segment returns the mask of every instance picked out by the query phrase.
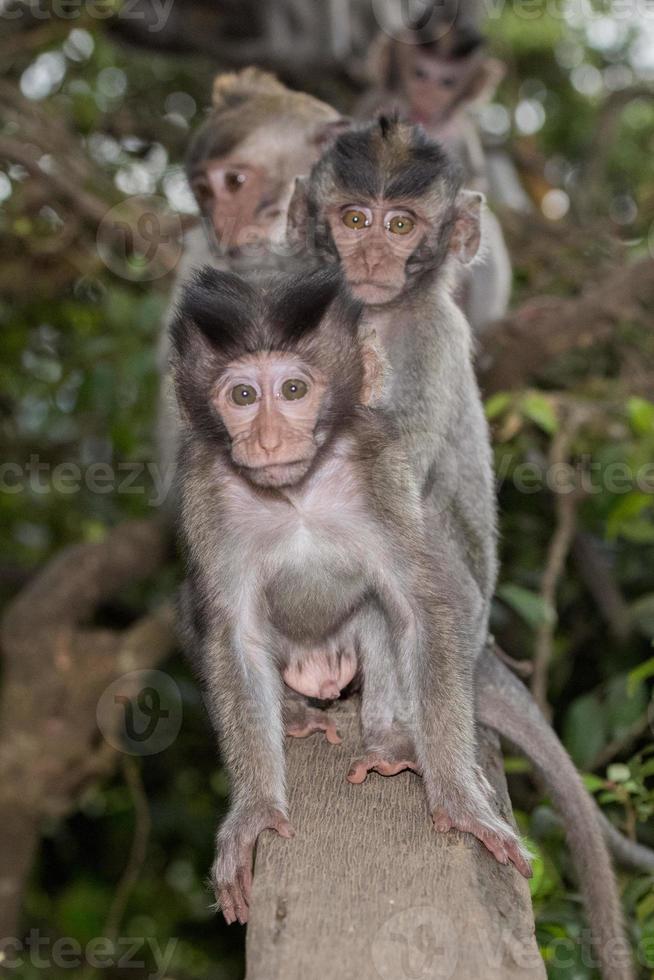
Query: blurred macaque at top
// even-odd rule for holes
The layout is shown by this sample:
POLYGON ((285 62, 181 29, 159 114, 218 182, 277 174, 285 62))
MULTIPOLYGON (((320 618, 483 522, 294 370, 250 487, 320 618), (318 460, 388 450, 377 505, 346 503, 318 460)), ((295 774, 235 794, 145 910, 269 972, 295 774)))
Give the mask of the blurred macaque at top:
POLYGON ((397 112, 408 121, 421 124, 431 137, 443 141, 464 167, 467 185, 486 191, 486 167, 474 112, 481 105, 491 100, 504 74, 504 65, 488 55, 482 34, 474 24, 455 20, 438 31, 430 24, 423 34, 420 30, 408 31, 398 37, 390 37, 384 33, 373 42, 368 61, 368 73, 372 87, 357 106, 356 115, 360 118, 367 118, 379 111, 397 112))

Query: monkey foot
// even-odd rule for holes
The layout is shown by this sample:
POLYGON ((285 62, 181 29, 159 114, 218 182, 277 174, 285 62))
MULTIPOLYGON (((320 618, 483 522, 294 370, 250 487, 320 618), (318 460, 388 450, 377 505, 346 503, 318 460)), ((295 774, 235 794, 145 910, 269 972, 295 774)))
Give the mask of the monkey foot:
POLYGON ((326 740, 333 745, 341 744, 342 740, 338 732, 335 722, 319 709, 308 708, 305 717, 300 721, 289 722, 286 726, 286 734, 291 737, 302 738, 309 736, 315 733, 324 733, 326 740))
POLYGON ((221 910, 228 925, 237 921, 241 924, 247 924, 252 885, 252 868, 254 849, 259 834, 266 830, 273 830, 286 839, 293 837, 294 831, 288 820, 280 810, 270 805, 262 804, 242 814, 232 814, 228 816, 219 833, 218 842, 218 852, 211 875, 216 901, 216 908, 221 910))
POLYGON ((490 827, 480 819, 466 813, 454 818, 446 806, 441 805, 434 808, 432 812, 432 819, 436 830, 441 833, 445 833, 453 829, 473 835, 489 850, 500 864, 507 865, 511 863, 526 878, 532 877, 532 869, 519 840, 508 825, 499 818, 495 818, 493 822, 496 826, 490 827))
POLYGON ((317 708, 313 708, 298 699, 288 700, 285 705, 284 712, 285 729, 286 735, 297 738, 304 738, 316 733, 323 733, 327 741, 333 745, 341 744, 342 740, 338 732, 336 724, 326 711, 317 708))
POLYGON ((364 782, 369 772, 375 772, 384 776, 393 776, 402 771, 409 770, 421 774, 410 739, 397 733, 392 733, 384 736, 368 754, 353 762, 347 775, 348 781, 354 784, 360 784, 364 782))

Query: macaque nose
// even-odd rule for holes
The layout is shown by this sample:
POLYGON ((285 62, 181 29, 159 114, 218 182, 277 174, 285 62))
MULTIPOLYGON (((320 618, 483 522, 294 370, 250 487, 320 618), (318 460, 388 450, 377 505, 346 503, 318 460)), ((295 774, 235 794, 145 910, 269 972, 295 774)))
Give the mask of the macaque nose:
POLYGON ((383 248, 372 246, 365 251, 364 258, 367 273, 369 276, 373 276, 383 264, 384 256, 383 248))
POLYGON ((260 414, 259 423, 257 431, 257 441, 261 449, 267 454, 271 454, 277 451, 280 447, 282 443, 282 436, 281 427, 279 421, 271 411, 267 411, 263 409, 260 414))

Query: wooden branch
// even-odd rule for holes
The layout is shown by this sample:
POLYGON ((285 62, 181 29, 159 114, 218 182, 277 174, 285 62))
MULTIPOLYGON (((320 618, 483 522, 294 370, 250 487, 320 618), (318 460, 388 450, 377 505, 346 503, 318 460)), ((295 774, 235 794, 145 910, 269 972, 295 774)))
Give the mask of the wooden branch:
MULTIPOLYGON (((462 834, 437 835, 431 826, 420 780, 406 772, 390 779, 372 775, 362 786, 352 786, 344 779, 350 759, 361 751, 356 704, 348 702, 334 706, 344 745, 337 748, 320 739, 290 740, 287 754, 291 820, 297 835, 290 841, 265 833, 257 848, 253 898, 247 935, 247 980, 344 980, 407 980, 411 977, 499 980, 545 980, 545 970, 537 948, 528 885, 512 867, 501 867, 479 843, 462 834)), ((482 763, 496 790, 505 816, 510 811, 500 752, 495 736, 483 729, 480 734, 482 763)))
POLYGON ((575 349, 587 349, 612 337, 619 324, 630 321, 651 326, 654 309, 654 259, 647 258, 630 265, 621 267, 599 284, 595 284, 578 297, 571 299, 544 297, 531 300, 492 327, 480 340, 478 371, 482 388, 486 396, 498 391, 522 387, 535 380, 552 359, 575 349))

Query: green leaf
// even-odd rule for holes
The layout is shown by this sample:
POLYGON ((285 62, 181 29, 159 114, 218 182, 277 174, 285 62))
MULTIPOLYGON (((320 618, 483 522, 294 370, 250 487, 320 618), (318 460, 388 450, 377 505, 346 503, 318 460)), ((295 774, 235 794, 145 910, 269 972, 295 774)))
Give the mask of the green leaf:
POLYGON ((499 392, 489 398, 485 403, 485 410, 486 418, 491 421, 502 415, 511 404, 513 400, 512 394, 503 392, 499 392))
POLYGON ((591 773, 582 774, 582 779, 587 790, 592 793, 605 789, 606 785, 606 780, 591 773))
POLYGON ((620 535, 628 522, 632 522, 634 518, 639 518, 646 509, 652 505, 652 499, 651 495, 638 491, 634 491, 621 498, 610 512, 607 519, 606 534, 609 539, 614 539, 620 535))
POLYGON ((609 766, 607 770, 607 778, 614 783, 626 783, 631 777, 631 773, 628 766, 620 763, 616 763, 609 766))
POLYGON ((654 676, 654 658, 650 658, 628 673, 628 691, 634 691, 642 685, 650 678, 654 676))
POLYGON ((605 709, 596 693, 590 693, 580 697, 573 702, 567 712, 564 720, 563 731, 564 742, 573 759, 579 768, 589 768, 597 754, 605 745, 608 740, 605 709))
POLYGON ((546 624, 553 625, 557 619, 556 612, 541 596, 534 592, 512 583, 506 583, 498 587, 497 596, 508 605, 533 629, 546 624))
POLYGON ((524 397, 521 403, 521 407, 524 414, 533 422, 548 434, 551 435, 555 433, 559 426, 559 421, 555 410, 550 400, 545 396, 539 393, 530 393, 524 397))
POLYGON ((627 540, 635 544, 654 544, 654 520, 641 519, 625 522, 620 529, 620 535, 627 540))
POLYGON ((639 397, 631 397, 627 403, 627 409, 630 423, 633 430, 636 434, 645 435, 654 433, 654 404, 651 402, 639 397))
POLYGON ((608 684, 605 705, 609 735, 610 739, 621 739, 642 716, 647 708, 647 695, 645 689, 639 686, 632 687, 627 674, 621 674, 611 678, 608 684))
POLYGON ((642 596, 632 604, 629 609, 630 617, 635 627, 644 635, 649 638, 654 638, 654 593, 642 596))

